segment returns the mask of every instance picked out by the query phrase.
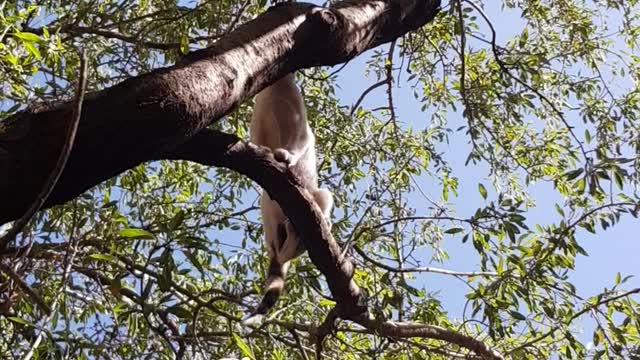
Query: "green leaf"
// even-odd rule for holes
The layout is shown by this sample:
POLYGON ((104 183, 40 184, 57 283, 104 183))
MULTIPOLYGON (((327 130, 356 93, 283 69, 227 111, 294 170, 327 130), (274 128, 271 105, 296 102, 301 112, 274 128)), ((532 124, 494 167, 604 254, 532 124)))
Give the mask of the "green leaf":
POLYGON ((167 308, 167 312, 171 313, 182 319, 191 319, 192 317, 192 312, 187 309, 183 307, 179 306, 176 306, 178 305, 167 308))
POLYGON ((28 52, 34 57, 39 60, 42 58, 42 57, 39 50, 34 46, 32 42, 25 42, 23 43, 28 52))
POLYGON ((479 183, 478 186, 478 190, 483 198, 486 200, 487 198, 487 191, 485 187, 482 183, 479 183))
POLYGON ((33 33, 27 32, 17 32, 13 34, 13 36, 27 42, 37 42, 41 40, 39 36, 33 33))
POLYGON ((89 254, 89 258, 96 260, 110 262, 114 261, 115 259, 113 256, 108 254, 95 253, 90 255, 89 254))
POLYGON ((562 216, 564 217, 565 215, 564 211, 560 206, 560 205, 556 203, 555 206, 556 211, 562 216))
POLYGON ((614 179, 617 187, 621 190, 623 190, 624 184, 624 179, 621 173, 617 171, 615 171, 614 174, 614 179))
POLYGON ((324 307, 331 307, 335 306, 336 302, 335 301, 323 298, 321 298, 318 303, 319 306, 324 307))
POLYGON ((191 251, 189 251, 183 250, 184 255, 186 256, 189 261, 193 264, 200 273, 204 274, 204 269, 201 263, 195 254, 191 251))
POLYGON ((603 337, 601 331, 597 328, 595 332, 594 330, 593 337, 593 341, 594 345, 598 346, 601 342, 603 339, 603 337))
POLYGON ((36 326, 32 323, 28 321, 18 317, 7 317, 7 319, 15 323, 16 323, 32 327, 36 328, 34 327, 36 326))
POLYGON ((581 168, 571 171, 568 172, 563 175, 566 179, 568 181, 574 180, 575 179, 584 172, 584 168, 581 168))
POLYGON ((463 228, 455 227, 450 229, 449 229, 444 232, 446 234, 454 234, 459 233, 465 230, 463 228))
POLYGON ((526 317, 522 314, 516 311, 512 310, 513 311, 509 311, 512 317, 518 320, 526 320, 526 317))
POLYGON ((251 359, 255 359, 255 356, 253 352, 246 342, 236 334, 234 332, 233 337, 234 341, 240 350, 243 355, 250 358, 251 359))
POLYGON ((132 239, 148 239, 150 240, 155 239, 155 236, 151 233, 143 229, 131 228, 126 228, 128 229, 123 229, 118 232, 119 236, 122 237, 132 239))
POLYGON ((170 230, 175 230, 177 227, 181 225, 185 217, 185 213, 183 210, 179 210, 176 214, 170 221, 168 226, 170 230))
POLYGON ((182 54, 186 54, 189 50, 189 38, 186 36, 182 36, 180 39, 180 53, 182 54))

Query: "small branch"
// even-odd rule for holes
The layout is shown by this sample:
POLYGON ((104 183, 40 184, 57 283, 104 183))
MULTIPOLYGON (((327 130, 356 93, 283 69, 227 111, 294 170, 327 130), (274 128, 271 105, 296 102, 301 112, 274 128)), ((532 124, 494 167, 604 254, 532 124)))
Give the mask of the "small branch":
MULTIPOLYGON (((598 314, 594 308, 592 308, 588 310, 591 314, 591 317, 595 320, 596 324, 601 328, 605 339, 609 345, 610 348, 613 349, 615 348, 615 344, 607 333, 607 328, 603 325, 599 319, 599 315, 598 314)), ((621 354, 616 354, 619 355, 621 354)))
MULTIPOLYGON (((286 322, 274 320, 269 323, 289 329, 295 329, 299 331, 306 332, 316 337, 316 345, 321 337, 325 337, 330 333, 335 331, 362 334, 366 334, 389 337, 399 339, 408 339, 414 337, 420 338, 441 340, 475 352, 477 356, 468 354, 446 352, 447 358, 452 358, 457 357, 467 359, 475 359, 479 358, 495 360, 503 360, 503 356, 485 344, 469 336, 461 334, 454 330, 447 329, 432 325, 425 325, 403 322, 392 322, 394 321, 381 322, 375 319, 371 319, 368 315, 361 315, 346 319, 354 322, 361 326, 356 328, 342 327, 333 327, 338 315, 336 311, 333 315, 335 308, 327 315, 327 317, 320 327, 315 328, 310 324, 306 324, 291 322, 286 322)), ((421 344, 411 343, 411 345, 421 347, 421 344)))
POLYGON ((499 275, 494 272, 462 272, 449 270, 433 267, 421 267, 399 268, 393 267, 385 264, 374 259, 366 254, 366 252, 361 249, 357 246, 353 246, 354 250, 361 256, 362 256, 364 260, 373 264, 376 266, 391 272, 398 273, 402 273, 425 272, 456 276, 465 277, 477 277, 475 276, 492 277, 499 275))
POLYGON ((338 317, 338 313, 337 308, 334 307, 327 315, 323 322, 317 330, 316 334, 316 360, 322 360, 323 343, 327 335, 329 335, 335 328, 335 322, 338 317))
POLYGON ((605 305, 613 301, 621 299, 627 297, 631 295, 640 293, 640 288, 636 288, 612 297, 603 300, 595 304, 588 304, 580 311, 576 313, 567 321, 562 324, 552 327, 549 331, 510 350, 507 354, 511 354, 534 344, 545 339, 561 328, 562 325, 568 325, 576 319, 596 308, 600 306, 605 305))
POLYGON ((309 357, 308 357, 300 339, 300 337, 297 333, 297 331, 293 328, 289 328, 288 330, 294 339, 295 343, 299 350, 303 359, 304 360, 309 360, 309 357))
POLYGON ((36 292, 27 284, 22 279, 10 266, 0 261, 0 271, 4 272, 8 277, 14 281, 23 292, 27 294, 32 301, 38 305, 45 314, 50 315, 51 313, 51 309, 46 303, 40 295, 36 292))
MULTIPOLYGON (((70 24, 59 27, 52 27, 47 31, 52 32, 58 31, 70 35, 67 40, 77 36, 87 34, 94 35, 109 39, 114 39, 137 46, 142 46, 151 49, 166 51, 173 50, 180 50, 182 44, 178 42, 163 43, 163 42, 148 41, 142 40, 142 37, 133 35, 129 35, 114 31, 70 24)), ((189 39, 189 44, 216 39, 218 36, 198 36, 189 39)), ((26 31, 39 35, 43 35, 43 30, 38 28, 25 28, 26 31)))
POLYGON ((400 217, 394 218, 372 226, 368 226, 363 228, 354 236, 353 235, 353 240, 357 240, 361 236, 367 231, 370 230, 381 228, 388 225, 398 223, 398 222, 428 220, 435 221, 446 220, 465 223, 482 228, 485 228, 477 221, 480 219, 468 219, 456 217, 446 216, 441 216, 438 215, 434 216, 412 216, 400 217))
POLYGON ((80 55, 80 63, 79 78, 77 86, 76 98, 74 103, 72 121, 67 131, 66 139, 55 166, 45 183, 36 199, 24 215, 14 223, 12 228, 0 239, 0 251, 4 250, 9 242, 13 241, 17 235, 46 201, 61 175, 68 159, 74 142, 79 122, 81 117, 82 105, 86 88, 86 80, 87 64, 84 49, 80 55))
POLYGON ((375 89, 387 83, 387 79, 384 79, 372 85, 363 92, 354 104, 351 109, 349 115, 352 117, 357 109, 359 107, 361 103, 368 94, 369 93, 375 89))
POLYGON ((101 36, 107 38, 112 38, 136 45, 140 45, 149 48, 160 50, 179 50, 182 44, 178 43, 164 43, 148 41, 143 41, 135 36, 131 36, 113 31, 97 29, 86 27, 71 25, 72 26, 63 27, 62 31, 67 33, 80 35, 83 34, 89 34, 101 36))
MULTIPOLYGON (((39 332, 36 338, 31 345, 29 350, 22 359, 24 360, 29 360, 34 356, 37 349, 45 334, 45 325, 51 321, 55 313, 57 313, 61 297, 64 296, 67 280, 72 268, 72 266, 78 247, 77 248, 78 242, 72 239, 68 244, 64 260, 64 268, 59 288, 54 293, 54 300, 52 304, 51 309, 42 323, 44 325, 39 330, 39 332)), ((74 223, 74 230, 76 225, 74 223)), ((84 54, 82 56, 84 59, 84 54)))
POLYGON ((246 0, 234 18, 229 24, 226 31, 225 32, 226 35, 235 29, 237 24, 240 20, 248 7, 251 3, 251 0, 246 0))
POLYGON ((425 325, 391 321, 379 322, 365 315, 362 315, 351 319, 357 323, 371 330, 376 331, 379 335, 400 338, 408 338, 417 337, 441 340, 463 347, 472 351, 486 359, 495 360, 504 360, 504 357, 499 353, 480 341, 452 330, 432 325, 425 325))
POLYGON ((462 7, 461 4, 461 0, 456 0, 456 6, 458 14, 458 22, 460 29, 460 50, 461 64, 460 87, 460 92, 464 103, 468 105, 468 101, 466 95, 466 87, 465 83, 466 73, 466 57, 465 53, 466 39, 465 26, 462 7))
POLYGON ((388 108, 389 106, 390 117, 389 121, 393 122, 393 127, 394 133, 397 139, 399 138, 397 120, 393 98, 393 63, 394 51, 396 44, 396 39, 390 43, 387 59, 387 63, 385 65, 387 92, 388 108))
POLYGON ((465 353, 467 354, 450 351, 446 351, 438 347, 433 347, 424 345, 424 344, 406 339, 398 338, 397 341, 416 347, 423 350, 429 354, 433 353, 438 354, 444 355, 446 359, 451 359, 474 360, 482 360, 481 356, 475 356, 471 354, 465 353))
MULTIPOLYGON (((41 243, 31 244, 19 247, 8 247, 3 250, 0 250, 0 258, 5 257, 26 257, 34 259, 37 259, 59 255, 61 251, 65 250, 69 246, 69 242, 61 242, 59 243, 41 243)), ((81 240, 78 244, 80 247, 84 248, 92 246, 96 247, 103 246, 106 242, 92 238, 90 239, 81 240)))
POLYGON ((593 208, 580 216, 580 217, 565 227, 561 233, 551 237, 549 246, 546 247, 542 253, 532 260, 532 263, 527 272, 528 273, 534 273, 540 264, 543 264, 546 259, 556 250, 560 239, 562 239, 570 233, 576 227, 585 220, 603 210, 613 207, 629 207, 636 208, 640 206, 640 203, 626 202, 619 202, 617 203, 612 203, 606 204, 593 208))

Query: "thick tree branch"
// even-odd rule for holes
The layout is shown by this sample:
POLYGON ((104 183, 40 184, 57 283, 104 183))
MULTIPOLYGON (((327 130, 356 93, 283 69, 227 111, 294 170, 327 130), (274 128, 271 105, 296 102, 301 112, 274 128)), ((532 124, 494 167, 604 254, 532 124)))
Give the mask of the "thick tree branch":
MULTIPOLYGON (((370 48, 392 40, 423 25, 434 17, 439 8, 439 0, 364 0, 340 2, 330 9, 298 3, 278 6, 220 39, 214 46, 186 55, 183 63, 129 79, 111 88, 87 95, 84 104, 76 141, 63 174, 43 207, 47 208, 70 200, 89 188, 179 145, 207 126, 232 110, 239 104, 269 84, 287 73, 303 68, 341 63, 370 48)), ((71 122, 72 104, 68 103, 35 106, 0 122, 0 184, 0 224, 19 217, 26 211, 54 167, 55 159, 64 142, 63 134, 71 122)))
POLYGON ((333 238, 323 219, 321 212, 310 193, 304 189, 290 173, 284 163, 277 162, 269 149, 246 142, 233 135, 223 133, 213 130, 206 129, 195 135, 190 141, 175 149, 160 156, 162 158, 188 160, 207 165, 229 168, 247 176, 256 182, 268 192, 270 197, 280 204, 285 214, 296 227, 312 261, 327 278, 330 290, 339 303, 340 311, 343 316, 362 313, 365 309, 363 294, 356 284, 352 281, 353 265, 341 253, 339 245, 333 238))

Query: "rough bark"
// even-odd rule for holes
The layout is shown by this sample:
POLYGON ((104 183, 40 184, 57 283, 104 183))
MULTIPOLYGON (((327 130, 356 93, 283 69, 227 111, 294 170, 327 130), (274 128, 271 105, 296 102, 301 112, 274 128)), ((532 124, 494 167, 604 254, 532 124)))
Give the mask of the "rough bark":
MULTIPOLYGON (((333 294, 341 305, 341 315, 355 314, 362 309, 360 291, 351 280, 352 266, 340 256, 340 249, 322 223, 320 215, 309 196, 264 149, 241 141, 237 138, 203 129, 232 110, 240 103, 285 74, 303 68, 341 63, 368 49, 392 40, 423 25, 434 17, 439 8, 440 0, 364 0, 341 2, 327 9, 307 4, 289 4, 276 7, 223 38, 211 47, 190 54, 179 64, 129 79, 111 88, 88 95, 85 100, 75 144, 63 173, 44 206, 46 208, 72 199, 91 187, 141 163, 155 159, 185 159, 234 169, 254 179, 278 201, 297 228, 304 229, 302 235, 312 260, 328 279, 333 294)), ((0 123, 0 224, 18 217, 28 208, 52 169, 64 141, 64 134, 72 118, 71 103, 33 107, 0 123)))

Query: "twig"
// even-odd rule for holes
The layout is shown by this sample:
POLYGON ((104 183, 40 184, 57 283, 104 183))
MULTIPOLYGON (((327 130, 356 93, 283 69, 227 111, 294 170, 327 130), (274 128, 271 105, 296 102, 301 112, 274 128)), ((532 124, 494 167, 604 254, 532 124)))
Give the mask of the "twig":
MULTIPOLYGON (((607 328, 605 328, 599 319, 598 314, 594 308, 589 309, 589 313, 590 312, 592 317, 595 321, 598 326, 598 327, 602 329, 602 333, 609 346, 611 349, 615 349, 615 347, 614 343, 610 337, 607 333, 607 328)), ((594 333, 597 329, 597 327, 594 331, 594 333)), ((619 355, 621 354, 616 354, 619 355)))
POLYGON ((309 359, 302 344, 299 336, 294 328, 289 328, 288 330, 294 339, 303 359, 304 360, 309 360, 309 359))
POLYGON ((31 345, 29 350, 21 360, 30 360, 35 354, 36 349, 38 348, 46 331, 44 325, 50 322, 56 312, 62 296, 64 296, 67 279, 72 267, 73 260, 77 251, 77 242, 72 240, 68 244, 67 251, 65 257, 65 264, 60 285, 50 310, 43 322, 43 326, 39 330, 39 332, 36 338, 31 345))
POLYGON ((389 48, 387 59, 387 64, 385 64, 387 91, 388 103, 390 115, 390 120, 393 124, 394 134, 398 140, 399 138, 397 120, 393 98, 393 63, 394 51, 396 44, 396 39, 390 43, 389 48))
MULTIPOLYGON (((8 247, 1 251, 0 252, 0 258, 7 257, 28 257, 34 259, 40 259, 46 257, 54 257, 58 255, 57 252, 65 249, 69 246, 69 242, 60 242, 58 243, 40 243, 27 245, 19 247, 8 247)), ((91 238, 80 241, 79 243, 83 248, 92 247, 96 247, 104 245, 104 241, 95 238, 91 238)))
POLYGON ((63 31, 64 31, 73 35, 90 34, 100 36, 106 38, 116 39, 124 42, 142 46, 153 49, 162 50, 176 50, 180 49, 181 45, 180 43, 166 43, 147 41, 143 41, 139 38, 135 36, 132 36, 114 31, 97 29, 86 27, 72 25, 67 27, 63 27, 63 31))
MULTIPOLYGON (((634 294, 640 293, 640 288, 636 288, 617 295, 603 300, 595 304, 589 304, 585 306, 582 310, 576 313, 569 319, 564 323, 567 325, 571 323, 574 320, 580 317, 586 313, 598 307, 609 303, 610 302, 624 298, 634 294)), ((508 354, 511 354, 519 350, 523 349, 536 343, 546 338, 551 335, 556 331, 559 330, 562 324, 555 326, 545 333, 514 348, 509 351, 508 354)))
POLYGON ((0 261, 0 271, 4 272, 7 276, 13 280, 23 292, 27 294, 32 301, 38 305, 45 314, 50 315, 51 313, 51 309, 45 302, 41 296, 36 292, 27 284, 22 279, 10 266, 0 261))
MULTIPOLYGON (((360 233, 356 234, 354 229, 359 229, 362 224, 369 213, 373 208, 377 201, 373 201, 364 211, 362 215, 357 222, 353 227, 354 231, 352 231, 349 237, 342 245, 342 250, 341 255, 344 257, 350 250, 353 241, 356 241, 357 239, 356 235, 360 236, 360 233)), ((414 157, 412 156, 399 166, 396 166, 397 169, 403 169, 412 161, 414 157)), ((390 190, 390 187, 386 187, 378 196, 380 197, 390 190)), ((395 176, 388 181, 394 182, 401 172, 399 170, 395 176)))
POLYGON ((329 334, 334 330, 335 326, 335 321, 338 317, 338 311, 335 306, 327 315, 324 321, 317 330, 316 335, 316 360, 321 360, 322 358, 323 343, 325 338, 329 334))
POLYGON ((246 0, 234 18, 229 24, 226 31, 225 30, 225 35, 229 34, 229 33, 235 29, 237 24, 248 7, 251 3, 251 0, 246 0))
POLYGON ((349 115, 352 116, 360 105, 368 93, 377 88, 387 83, 387 79, 384 79, 372 85, 363 92, 354 104, 351 109, 349 115))
POLYGON ((634 208, 640 206, 640 203, 626 202, 620 202, 616 203, 611 203, 602 205, 594 208, 584 213, 577 219, 565 227, 560 234, 554 235, 550 238, 550 244, 545 248, 543 252, 533 259, 532 263, 527 272, 529 274, 534 273, 539 265, 543 263, 557 248, 559 241, 572 231, 576 227, 591 216, 595 215, 602 210, 614 207, 620 207, 633 206, 634 208))
POLYGON ((341 65, 338 69, 330 73, 326 76, 321 78, 301 72, 301 74, 305 77, 309 78, 316 81, 325 81, 332 77, 341 71, 348 65, 349 61, 346 61, 345 63, 341 65))
POLYGON ((401 268, 397 268, 387 265, 376 260, 369 256, 361 249, 357 246, 353 246, 353 248, 364 260, 373 264, 376 266, 391 272, 398 273, 428 272, 433 273, 464 277, 474 277, 478 276, 489 277, 497 276, 498 274, 494 272, 462 272, 456 271, 433 267, 421 267, 401 268))
POLYGON ((421 343, 408 339, 396 338, 395 340, 399 342, 405 343, 423 350, 429 354, 434 353, 444 355, 446 359, 451 359, 474 360, 482 360, 481 356, 475 356, 469 353, 461 353, 450 351, 443 350, 438 347, 431 347, 421 343))
POLYGON ((468 106, 468 103, 466 95, 466 87, 465 83, 466 73, 466 64, 465 53, 466 39, 465 26, 462 9, 461 0, 456 0, 456 6, 458 13, 458 19, 460 30, 460 50, 461 64, 460 87, 460 92, 464 103, 468 106))
POLYGON ((4 250, 10 241, 11 242, 45 202, 55 186, 65 166, 72 148, 81 116, 82 104, 86 88, 86 78, 87 64, 84 49, 80 55, 80 67, 76 98, 74 102, 72 121, 67 131, 66 138, 59 156, 56 165, 46 181, 41 191, 25 214, 13 224, 12 228, 0 239, 0 251, 4 250))
POLYGON ((467 223, 474 227, 485 228, 478 222, 479 218, 477 219, 468 219, 456 217, 448 216, 441 216, 437 215, 435 216, 413 216, 399 217, 391 219, 375 225, 366 227, 360 230, 353 238, 357 239, 364 234, 364 232, 375 229, 381 228, 390 224, 394 224, 400 222, 410 221, 431 220, 437 221, 444 220, 454 221, 467 223))

